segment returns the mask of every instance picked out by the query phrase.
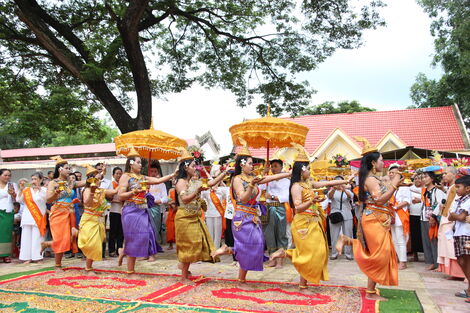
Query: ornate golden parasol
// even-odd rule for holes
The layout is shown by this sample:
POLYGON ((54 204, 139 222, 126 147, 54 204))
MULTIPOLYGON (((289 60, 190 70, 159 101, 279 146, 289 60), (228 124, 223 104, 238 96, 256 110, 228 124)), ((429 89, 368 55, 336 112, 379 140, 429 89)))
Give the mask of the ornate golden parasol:
POLYGON ((152 123, 150 129, 134 131, 115 137, 114 140, 117 154, 126 156, 132 146, 135 148, 142 158, 151 159, 162 159, 167 160, 177 158, 182 153, 177 149, 180 147, 187 147, 187 142, 184 140, 159 130, 155 130, 152 123))
POLYGON ((229 130, 231 134, 234 145, 241 145, 239 137, 245 140, 251 148, 267 148, 267 161, 269 161, 269 149, 276 147, 290 147, 292 142, 304 145, 307 134, 309 130, 306 126, 287 120, 270 116, 270 106, 268 105, 267 117, 249 120, 243 122, 232 126, 229 130))

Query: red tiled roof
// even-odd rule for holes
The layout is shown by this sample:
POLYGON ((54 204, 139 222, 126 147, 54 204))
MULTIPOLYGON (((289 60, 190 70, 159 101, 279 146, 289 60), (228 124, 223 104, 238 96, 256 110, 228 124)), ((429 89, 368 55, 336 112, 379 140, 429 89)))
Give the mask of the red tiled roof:
MULTIPOLYGON (((305 147, 309 153, 314 152, 331 134, 337 128, 343 130, 349 137, 360 136, 367 138, 371 144, 377 144, 390 130, 396 135, 408 146, 433 150, 466 150, 464 139, 452 106, 442 107, 386 111, 365 112, 337 114, 311 115, 292 118, 285 118, 306 126, 310 129, 305 143, 305 147)), ((266 149, 250 149, 254 156, 266 158, 266 149)), ((277 150, 272 148, 270 155, 277 150)))

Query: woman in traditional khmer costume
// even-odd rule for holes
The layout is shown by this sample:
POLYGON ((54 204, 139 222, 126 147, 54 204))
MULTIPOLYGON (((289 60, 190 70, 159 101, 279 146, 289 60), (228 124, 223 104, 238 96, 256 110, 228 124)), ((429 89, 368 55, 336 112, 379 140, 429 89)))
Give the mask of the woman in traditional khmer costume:
POLYGON ((390 286, 394 286, 398 285, 398 266, 396 252, 394 248, 391 232, 391 224, 393 223, 394 211, 389 201, 400 184, 403 177, 400 175, 394 175, 388 188, 376 174, 382 172, 384 164, 382 156, 375 147, 371 146, 365 138, 360 137, 356 138, 364 143, 361 164, 359 172, 359 199, 362 203, 363 208, 358 231, 358 239, 352 239, 342 235, 335 248, 341 253, 343 245, 352 245, 356 262, 363 273, 367 275, 368 279, 366 297, 375 300, 387 300, 380 296, 375 284, 380 284, 390 286))

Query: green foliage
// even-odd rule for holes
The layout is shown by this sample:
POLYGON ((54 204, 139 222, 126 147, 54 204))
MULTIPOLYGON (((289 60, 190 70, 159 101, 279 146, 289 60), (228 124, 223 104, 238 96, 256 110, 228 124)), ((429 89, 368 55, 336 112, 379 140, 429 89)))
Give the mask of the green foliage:
POLYGON ((415 84, 411 88, 411 97, 416 107, 427 107, 446 106, 456 104, 459 108, 463 117, 467 127, 470 127, 470 7, 470 1, 466 0, 419 0, 418 2, 433 21, 431 25, 431 33, 435 38, 434 42, 435 50, 433 65, 438 65, 442 66, 444 73, 440 79, 436 80, 427 78, 424 74, 420 73, 417 77, 415 84))
POLYGON ((92 0, 72 1, 0 0, 0 49, 3 65, 14 70, 24 70, 40 84, 51 83, 66 87, 89 99, 91 94, 107 110, 122 132, 150 127, 152 97, 185 90, 197 83, 208 88, 220 87, 234 93, 240 106, 250 105, 257 94, 263 101, 256 106, 261 114, 266 111, 266 103, 270 103, 274 116, 286 112, 296 115, 306 107, 315 90, 304 81, 296 81, 296 74, 314 69, 338 48, 351 49, 360 46, 362 32, 384 24, 376 11, 384 4, 379 0, 369 0, 360 5, 347 0, 280 0, 276 1, 254 0, 247 1, 219 0, 193 1, 158 0, 142 1, 92 0), (134 119, 128 114, 132 106, 138 114, 134 119))
POLYGON ((351 101, 344 101, 338 102, 335 106, 334 102, 328 101, 318 105, 308 107, 299 114, 301 115, 311 115, 328 114, 347 113, 364 112, 375 111, 375 109, 370 108, 362 106, 360 103, 355 100, 351 101))
POLYGON ((113 137, 117 134, 117 130, 110 127, 94 116, 98 111, 99 105, 91 101, 85 102, 80 94, 62 86, 56 85, 46 85, 42 88, 38 88, 39 83, 20 74, 16 74, 7 68, 1 68, 0 73, 0 148, 5 149, 29 147, 54 146, 107 142, 111 142, 113 137))

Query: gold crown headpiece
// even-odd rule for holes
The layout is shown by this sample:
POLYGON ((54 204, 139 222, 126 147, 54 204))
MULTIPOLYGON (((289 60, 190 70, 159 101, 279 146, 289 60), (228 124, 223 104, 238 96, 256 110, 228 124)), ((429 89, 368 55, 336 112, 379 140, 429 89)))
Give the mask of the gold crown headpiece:
POLYGON ((126 156, 127 158, 134 157, 140 157, 140 155, 134 147, 135 146, 130 146, 130 148, 126 156))
POLYGON ((98 170, 89 164, 83 164, 79 166, 86 168, 86 176, 88 176, 94 173, 98 173, 98 170))
POLYGON ((62 158, 60 157, 62 156, 58 155, 56 156, 50 157, 50 159, 55 161, 56 163, 56 165, 63 164, 67 164, 68 162, 62 158))
POLYGON ((180 162, 192 159, 194 159, 193 155, 184 147, 178 147, 178 149, 181 153, 179 160, 180 162))
POLYGON ((301 145, 296 143, 291 143, 292 146, 297 149, 298 153, 294 161, 295 162, 306 162, 310 163, 309 155, 305 148, 301 145))
POLYGON ((248 148, 248 144, 247 143, 243 138, 239 137, 238 138, 239 142, 241 143, 242 147, 238 153, 237 152, 237 156, 251 156, 251 154, 248 148))
POLYGON ((353 138, 357 141, 363 143, 362 156, 373 152, 377 152, 378 151, 377 147, 374 146, 370 144, 368 140, 366 138, 359 136, 354 136, 353 138))

